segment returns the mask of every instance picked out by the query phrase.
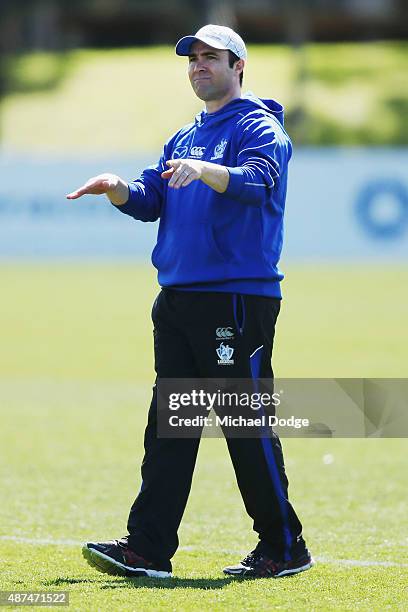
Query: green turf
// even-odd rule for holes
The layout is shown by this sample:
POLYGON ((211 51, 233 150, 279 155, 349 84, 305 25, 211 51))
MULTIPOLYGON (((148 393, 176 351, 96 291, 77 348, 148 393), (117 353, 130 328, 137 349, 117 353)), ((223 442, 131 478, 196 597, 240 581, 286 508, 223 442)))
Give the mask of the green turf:
MULTIPOLYGON (((72 610, 294 610, 406 610, 408 554, 406 499, 406 440, 283 440, 292 498, 305 527, 305 536, 319 562, 310 572, 288 579, 239 582, 224 578, 220 570, 255 545, 250 521, 244 512, 223 440, 203 439, 191 495, 180 532, 180 549, 174 559, 175 578, 165 582, 123 579, 98 574, 82 561, 79 543, 83 540, 122 536, 129 506, 140 485, 139 466, 142 454, 142 437, 152 378, 150 306, 156 291, 154 274, 146 267, 119 263, 115 265, 4 265, 0 267, 1 301, 0 428, 2 503, 0 507, 0 589, 69 590, 72 610), (351 560, 401 565, 350 565, 351 560), (322 461, 330 453, 332 463, 322 461)), ((275 366, 277 376, 407 376, 406 292, 408 269, 315 267, 289 268, 277 340, 275 366)))

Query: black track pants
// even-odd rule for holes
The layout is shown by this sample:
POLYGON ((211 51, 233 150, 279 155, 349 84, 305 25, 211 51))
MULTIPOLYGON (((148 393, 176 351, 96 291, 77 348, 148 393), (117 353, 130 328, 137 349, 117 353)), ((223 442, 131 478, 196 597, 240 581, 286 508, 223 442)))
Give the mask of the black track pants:
MULTIPOLYGON (((155 365, 157 378, 237 378, 272 377, 271 358, 276 320, 280 309, 280 299, 227 293, 181 291, 165 289, 160 292, 153 306, 155 365), (221 343, 234 349, 231 365, 219 365, 217 351, 221 343)), ((131 509, 128 521, 128 545, 146 558, 156 561, 168 561, 174 554, 178 546, 177 532, 189 495, 200 439, 174 439, 157 437, 156 389, 154 388, 144 440, 145 454, 142 465, 142 487, 131 509)), ((254 530, 260 535, 259 547, 263 547, 277 559, 288 559, 302 549, 301 524, 287 497, 288 482, 286 477, 281 445, 278 436, 261 438, 229 438, 227 442, 238 484, 247 511, 254 522, 254 530)))

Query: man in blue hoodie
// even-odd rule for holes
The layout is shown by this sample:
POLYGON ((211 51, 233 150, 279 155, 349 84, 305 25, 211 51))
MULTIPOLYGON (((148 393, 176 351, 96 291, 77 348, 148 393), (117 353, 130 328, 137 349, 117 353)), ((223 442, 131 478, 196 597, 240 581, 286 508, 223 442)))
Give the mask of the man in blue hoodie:
MULTIPOLYGON (((283 127, 283 107, 273 100, 262 100, 251 94, 241 95, 242 76, 247 54, 244 42, 236 32, 224 26, 206 25, 194 35, 182 38, 176 45, 176 54, 189 57, 188 74, 194 93, 205 102, 205 110, 168 140, 157 164, 146 169, 139 178, 129 183, 116 175, 105 174, 95 177, 66 197, 75 199, 85 194, 105 194, 120 211, 144 222, 160 220, 157 243, 151 256, 162 289, 153 307, 156 382, 162 378, 273 378, 271 359, 276 319, 280 308, 282 275, 278 268, 283 236, 283 219, 287 182, 287 168, 292 149, 290 140, 283 127)), ((158 438, 157 433, 157 390, 155 385, 145 436, 145 454, 142 465, 142 487, 130 511, 127 537, 106 542, 88 542, 83 549, 85 559, 99 571, 117 575, 171 577, 171 559, 178 547, 177 531, 188 499, 199 443, 197 438, 158 438)), ((288 498, 288 485, 279 438, 273 433, 249 438, 227 438, 227 444, 245 506, 259 536, 257 547, 238 564, 225 568, 223 573, 234 576, 275 577, 293 574, 311 568, 313 561, 302 537, 302 526, 288 498)))

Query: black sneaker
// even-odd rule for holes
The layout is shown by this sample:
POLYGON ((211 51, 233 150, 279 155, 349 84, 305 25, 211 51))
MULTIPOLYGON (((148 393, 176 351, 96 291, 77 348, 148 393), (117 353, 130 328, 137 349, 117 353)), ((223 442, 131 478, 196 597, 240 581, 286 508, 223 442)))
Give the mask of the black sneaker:
POLYGON ((89 542, 82 547, 82 553, 88 564, 103 573, 131 577, 144 577, 167 578, 172 576, 171 571, 172 570, 170 561, 162 564, 158 564, 147 560, 129 548, 124 542, 117 540, 112 540, 99 543, 89 542))
POLYGON ((244 559, 236 565, 224 568, 223 572, 228 575, 242 577, 251 577, 255 578, 268 577, 276 578, 301 572, 311 568, 315 564, 309 552, 306 549, 305 553, 289 561, 275 561, 259 550, 254 550, 244 559))

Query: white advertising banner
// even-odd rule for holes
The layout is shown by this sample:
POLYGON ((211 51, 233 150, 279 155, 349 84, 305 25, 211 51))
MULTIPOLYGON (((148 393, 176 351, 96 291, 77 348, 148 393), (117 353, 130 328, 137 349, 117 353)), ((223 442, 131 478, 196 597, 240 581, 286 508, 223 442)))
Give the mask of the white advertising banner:
MULTIPOLYGON (((310 260, 408 260, 408 149, 297 149, 291 162, 286 210, 284 260, 310 260)), ((87 196, 75 201, 67 201, 64 196, 96 173, 111 171, 129 180, 136 178, 146 166, 156 161, 155 157, 122 159, 113 157, 76 159, 48 158, 0 152, 0 258, 105 258, 124 257, 148 259, 155 242, 158 224, 137 222, 119 212, 102 197, 87 196)))

